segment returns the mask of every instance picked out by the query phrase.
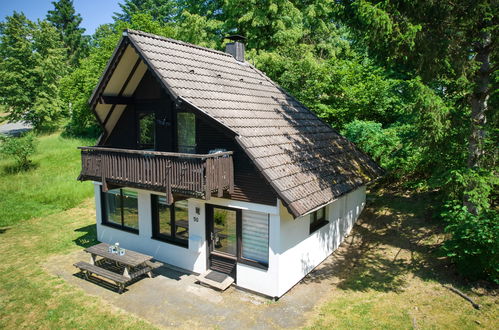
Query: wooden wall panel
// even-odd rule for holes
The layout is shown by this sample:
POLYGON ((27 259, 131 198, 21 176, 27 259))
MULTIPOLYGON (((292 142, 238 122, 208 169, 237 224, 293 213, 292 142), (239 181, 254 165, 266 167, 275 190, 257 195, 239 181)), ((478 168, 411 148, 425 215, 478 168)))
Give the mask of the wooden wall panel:
POLYGON ((277 196, 272 189, 258 171, 234 139, 226 135, 216 128, 211 126, 202 120, 198 119, 196 123, 197 153, 207 153, 211 150, 219 148, 234 152, 233 158, 234 160, 234 192, 231 196, 225 195, 224 197, 236 200, 271 205, 276 205, 277 196))

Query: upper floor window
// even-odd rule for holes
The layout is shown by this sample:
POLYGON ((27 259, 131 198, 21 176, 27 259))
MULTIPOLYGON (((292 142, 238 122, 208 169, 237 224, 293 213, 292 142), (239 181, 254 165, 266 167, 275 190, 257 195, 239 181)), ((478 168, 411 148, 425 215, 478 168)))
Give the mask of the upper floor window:
POLYGON ((177 130, 178 148, 178 152, 183 153, 196 153, 196 133, 195 116, 193 113, 185 112, 177 112, 177 130))
POLYGON ((171 205, 167 205, 165 197, 156 195, 152 195, 152 209, 153 217, 152 215, 153 227, 153 238, 162 240, 186 247, 188 246, 189 230, 188 208, 188 204, 187 200, 178 201, 171 205))
POLYGON ((138 144, 140 148, 145 149, 154 149, 155 145, 155 114, 152 112, 138 112, 138 144))
POLYGON ((133 191, 122 189, 114 189, 106 192, 102 192, 101 204, 102 210, 102 224, 109 225, 124 230, 138 233, 139 226, 138 225, 138 210, 137 193, 133 191))
POLYGON ((328 223, 327 218, 326 220, 327 214, 326 216, 327 211, 326 207, 323 207, 310 214, 310 223, 309 232, 310 234, 314 232, 322 227, 328 223))

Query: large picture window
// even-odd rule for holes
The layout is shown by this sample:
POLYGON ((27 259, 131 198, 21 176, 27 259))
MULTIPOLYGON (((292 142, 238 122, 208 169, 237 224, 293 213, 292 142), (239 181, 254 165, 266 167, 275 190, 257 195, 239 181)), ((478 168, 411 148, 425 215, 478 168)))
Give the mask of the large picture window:
POLYGON ((322 227, 328 223, 326 216, 327 211, 326 207, 322 207, 310 215, 310 223, 309 232, 310 234, 314 232, 322 227))
POLYGON ((189 230, 188 207, 188 200, 178 201, 171 205, 170 206, 166 204, 166 198, 162 196, 152 195, 152 211, 153 215, 152 219, 153 223, 153 238, 161 240, 186 247, 188 246, 189 230))
POLYGON ((178 148, 178 152, 183 153, 196 153, 196 133, 195 116, 193 113, 185 112, 178 112, 177 115, 177 130, 178 148))
POLYGON ((122 189, 114 189, 106 192, 102 192, 101 196, 102 216, 102 223, 116 228, 132 232, 138 233, 139 226, 138 219, 138 210, 137 193, 133 191, 122 189))

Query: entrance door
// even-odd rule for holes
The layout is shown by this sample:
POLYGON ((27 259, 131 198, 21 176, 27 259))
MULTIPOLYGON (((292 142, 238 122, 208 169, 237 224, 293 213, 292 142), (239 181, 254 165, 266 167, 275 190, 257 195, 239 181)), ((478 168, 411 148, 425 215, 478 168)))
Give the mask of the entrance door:
POLYGON ((206 207, 207 222, 206 234, 208 242, 208 262, 210 269, 231 275, 235 279, 238 245, 238 231, 237 224, 240 223, 241 215, 241 210, 207 204, 206 207))

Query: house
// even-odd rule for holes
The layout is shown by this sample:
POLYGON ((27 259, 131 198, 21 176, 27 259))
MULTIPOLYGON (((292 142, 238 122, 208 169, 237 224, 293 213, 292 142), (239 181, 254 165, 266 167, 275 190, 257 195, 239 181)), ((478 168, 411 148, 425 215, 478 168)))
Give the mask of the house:
POLYGON ((244 61, 244 45, 237 35, 227 46, 226 53, 138 31, 127 30, 115 50, 89 102, 104 131, 96 147, 81 147, 82 169, 79 179, 94 181, 98 240, 109 243, 120 242, 121 246, 151 255, 163 262, 200 274, 207 274, 211 269, 211 279, 217 281, 217 275, 229 274, 238 287, 272 297, 280 297, 335 250, 349 232, 365 204, 366 184, 378 177, 382 170, 369 158, 256 68, 244 61))

